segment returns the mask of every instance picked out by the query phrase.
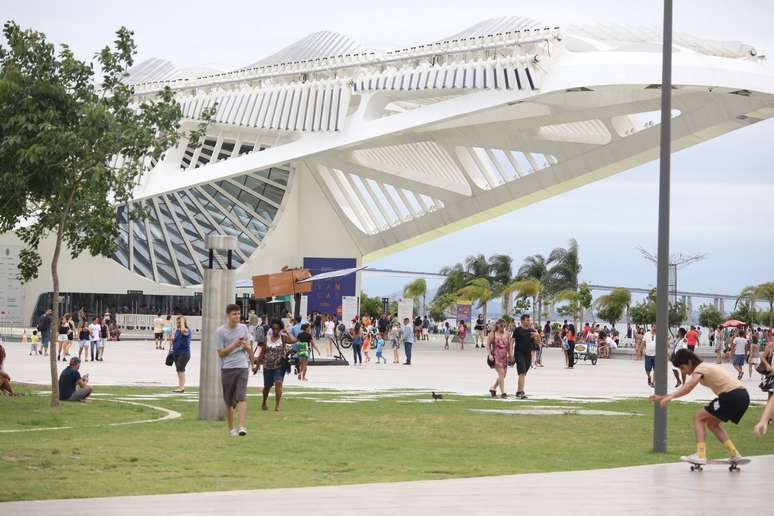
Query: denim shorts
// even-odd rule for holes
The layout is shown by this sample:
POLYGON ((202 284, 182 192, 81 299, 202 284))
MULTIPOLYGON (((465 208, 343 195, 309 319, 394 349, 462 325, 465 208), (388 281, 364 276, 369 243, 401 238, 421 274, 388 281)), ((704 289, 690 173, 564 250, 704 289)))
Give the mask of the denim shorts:
POLYGON ((745 364, 745 355, 735 354, 733 356, 733 362, 732 362, 734 366, 744 366, 745 364))
POLYGON ((655 369, 656 356, 647 356, 647 354, 644 358, 644 364, 646 373, 649 373, 655 369))
POLYGON ((271 369, 264 368, 263 371, 264 387, 269 387, 273 386, 277 382, 283 382, 284 378, 284 369, 281 368, 271 369))

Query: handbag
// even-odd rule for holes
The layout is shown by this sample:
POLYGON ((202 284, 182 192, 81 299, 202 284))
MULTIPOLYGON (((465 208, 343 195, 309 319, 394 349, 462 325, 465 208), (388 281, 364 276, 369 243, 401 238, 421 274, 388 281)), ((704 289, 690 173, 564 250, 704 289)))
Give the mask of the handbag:
POLYGON ((170 351, 167 355, 165 360, 165 364, 168 366, 172 366, 174 363, 174 356, 171 350, 170 351))
POLYGON ((489 368, 492 369, 495 367, 495 362, 493 358, 489 355, 487 355, 486 362, 489 368))

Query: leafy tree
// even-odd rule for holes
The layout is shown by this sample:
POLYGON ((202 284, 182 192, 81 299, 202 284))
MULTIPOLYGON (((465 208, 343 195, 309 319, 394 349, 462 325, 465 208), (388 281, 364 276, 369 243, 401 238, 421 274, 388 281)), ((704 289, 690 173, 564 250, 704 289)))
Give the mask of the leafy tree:
MULTIPOLYGON (((94 255, 110 256, 116 249, 118 237, 116 205, 127 204, 132 198, 133 190, 150 164, 185 136, 180 130, 181 109, 170 89, 166 88, 152 99, 134 100, 132 87, 123 82, 136 52, 132 32, 123 27, 118 30, 113 45, 99 51, 92 62, 78 60, 66 44, 57 48, 40 32, 21 29, 15 22, 7 21, 3 28, 6 45, 0 44, 0 212, 0 232, 14 231, 26 246, 20 254, 19 276, 25 282, 37 277, 42 261, 39 251, 39 243, 53 233, 55 239, 51 262, 53 297, 53 328, 57 328, 59 316, 59 258, 65 248, 73 259, 85 250, 94 255), (95 79, 95 67, 102 71, 98 86, 95 79)), ((51 405, 58 406, 58 387, 55 353, 51 353, 50 366, 52 390, 51 405)), ((205 129, 201 126, 189 136, 195 145, 205 129)), ((133 212, 130 216, 137 219, 143 212, 133 212)), ((211 117, 211 110, 205 112, 205 118, 211 117)))
POLYGON ((360 311, 362 315, 368 315, 372 317, 377 317, 381 316, 383 309, 381 299, 380 297, 374 297, 368 296, 365 292, 361 292, 360 301, 360 311))
POLYGON ((600 319, 609 323, 614 328, 616 323, 620 320, 623 315, 624 311, 624 306, 612 304, 603 305, 597 309, 597 315, 600 319))
POLYGON ((444 294, 435 298, 430 308, 430 312, 433 319, 439 321, 447 318, 445 312, 449 309, 456 306, 457 300, 456 294, 444 294))
POLYGON ((517 298, 523 299, 526 298, 532 298, 533 318, 540 324, 540 315, 539 311, 536 318, 535 309, 538 305, 538 300, 542 294, 543 286, 539 281, 533 278, 529 278, 527 279, 517 280, 511 283, 507 287, 508 290, 516 293, 517 298))
MULTIPOLYGON (((593 301, 591 291, 587 283, 582 283, 578 288, 577 295, 577 299, 579 307, 583 312, 590 309, 592 305, 593 301)), ((576 253, 577 251, 577 243, 576 245, 576 253)))
POLYGON ((487 319, 487 303, 493 296, 493 290, 490 281, 486 278, 476 278, 472 280, 464 287, 458 291, 457 296, 460 298, 468 299, 479 302, 479 307, 483 308, 483 315, 485 322, 487 319))
POLYGON ((517 299, 513 310, 513 314, 518 317, 525 313, 530 312, 532 308, 531 302, 526 297, 521 299, 517 299))
POLYGON ((755 305, 758 292, 756 287, 752 285, 745 287, 740 293, 735 303, 734 309, 734 313, 738 313, 739 317, 734 317, 741 321, 746 322, 749 324, 754 324, 755 314, 755 305), (739 310, 744 305, 744 317, 743 319, 739 310))
POLYGON ((425 316, 425 308, 427 288, 426 280, 423 278, 418 278, 405 286, 403 293, 404 297, 411 298, 416 300, 421 298, 422 301, 420 315, 425 316))
MULTIPOLYGON (((656 289, 651 289, 646 298, 630 308, 631 321, 639 325, 650 325, 656 323, 656 289)), ((681 300, 674 304, 669 302, 669 326, 674 327, 678 326, 687 319, 687 308, 686 303, 681 300)))
POLYGON ((713 305, 703 305, 699 307, 699 325, 710 328, 717 328, 723 321, 723 315, 718 308, 713 305))

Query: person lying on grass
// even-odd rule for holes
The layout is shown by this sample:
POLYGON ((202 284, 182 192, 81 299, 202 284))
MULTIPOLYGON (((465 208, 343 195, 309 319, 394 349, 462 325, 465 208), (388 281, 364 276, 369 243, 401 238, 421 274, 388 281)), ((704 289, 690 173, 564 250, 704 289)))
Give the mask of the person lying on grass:
POLYGON ((672 357, 673 365, 687 375, 693 376, 679 389, 668 395, 651 395, 648 400, 660 403, 664 408, 674 399, 687 395, 700 383, 713 391, 717 397, 696 413, 693 419, 697 450, 693 455, 680 457, 682 461, 700 464, 707 464, 705 435, 707 426, 727 450, 731 461, 738 462, 743 458, 739 453, 720 423, 731 420, 737 425, 749 406, 750 400, 748 392, 737 378, 729 374, 720 366, 703 362, 695 353, 687 349, 679 349, 672 357))

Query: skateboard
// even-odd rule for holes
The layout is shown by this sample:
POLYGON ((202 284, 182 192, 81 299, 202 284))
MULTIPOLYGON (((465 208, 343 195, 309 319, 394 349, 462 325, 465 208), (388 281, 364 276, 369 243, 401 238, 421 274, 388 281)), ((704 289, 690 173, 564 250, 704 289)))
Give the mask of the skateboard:
POLYGON ((689 461, 682 461, 691 464, 690 469, 692 471, 703 471, 703 467, 706 465, 727 465, 730 472, 738 471, 742 470, 737 466, 745 465, 750 463, 750 459, 742 459, 738 461, 732 461, 729 459, 717 459, 708 461, 705 465, 696 463, 689 461))

